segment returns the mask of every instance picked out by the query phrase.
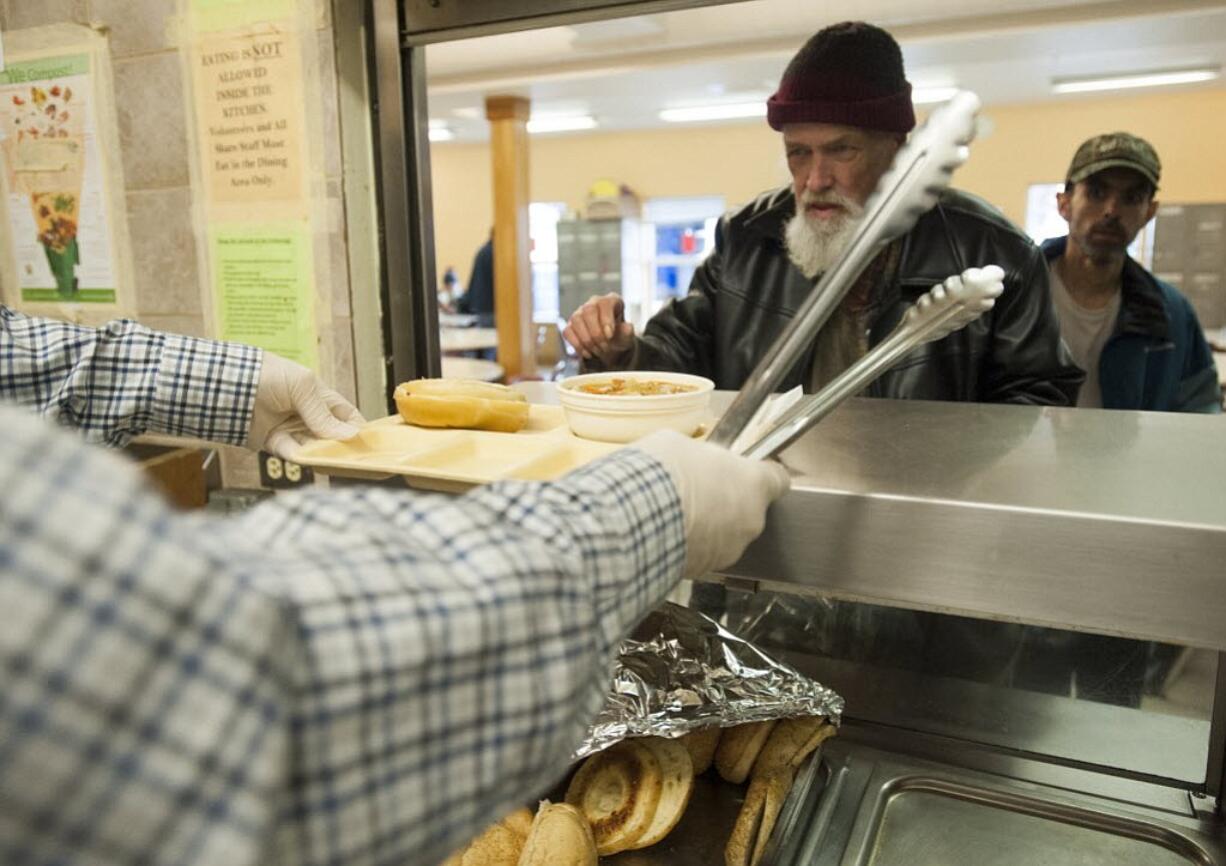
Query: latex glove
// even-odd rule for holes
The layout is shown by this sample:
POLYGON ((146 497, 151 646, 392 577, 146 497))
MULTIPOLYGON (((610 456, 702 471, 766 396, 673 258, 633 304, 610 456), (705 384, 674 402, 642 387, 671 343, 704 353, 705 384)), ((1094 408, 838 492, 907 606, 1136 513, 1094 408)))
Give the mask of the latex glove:
POLYGON ((738 456, 723 448, 670 431, 660 431, 640 439, 634 446, 654 457, 668 470, 680 497, 686 537, 685 578, 693 578, 732 564, 739 559, 745 549, 764 529, 767 507, 790 488, 790 475, 783 466, 772 461, 752 460, 738 456))
POLYGON ((306 367, 270 352, 264 351, 247 446, 254 450, 263 449, 291 461, 301 445, 318 438, 344 440, 351 439, 359 433, 358 426, 366 422, 354 406, 334 390, 326 386, 306 367))

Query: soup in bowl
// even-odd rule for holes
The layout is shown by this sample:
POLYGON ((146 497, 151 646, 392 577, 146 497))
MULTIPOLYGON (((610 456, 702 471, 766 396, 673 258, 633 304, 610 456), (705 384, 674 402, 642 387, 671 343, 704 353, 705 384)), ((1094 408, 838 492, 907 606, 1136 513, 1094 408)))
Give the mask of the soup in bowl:
POLYGON ((660 429, 669 429, 692 436, 707 419, 714 383, 705 377, 661 371, 618 371, 580 375, 563 380, 558 385, 558 396, 570 428, 576 436, 602 441, 624 443, 660 429))

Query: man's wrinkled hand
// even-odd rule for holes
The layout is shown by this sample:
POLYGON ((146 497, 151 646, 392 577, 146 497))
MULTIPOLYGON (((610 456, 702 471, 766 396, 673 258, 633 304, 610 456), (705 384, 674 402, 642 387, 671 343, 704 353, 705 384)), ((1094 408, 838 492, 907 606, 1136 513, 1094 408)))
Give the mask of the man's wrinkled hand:
POLYGON ((563 332, 564 339, 585 359, 595 358, 607 366, 615 368, 627 361, 634 347, 635 327, 624 319, 624 302, 618 294, 611 293, 606 295, 591 298, 575 311, 563 332))
POLYGON ((270 352, 263 352, 261 370, 255 398, 247 447, 257 450, 262 449, 291 461, 302 445, 316 439, 348 440, 356 436, 365 420, 354 406, 334 390, 324 385, 308 368, 270 352))

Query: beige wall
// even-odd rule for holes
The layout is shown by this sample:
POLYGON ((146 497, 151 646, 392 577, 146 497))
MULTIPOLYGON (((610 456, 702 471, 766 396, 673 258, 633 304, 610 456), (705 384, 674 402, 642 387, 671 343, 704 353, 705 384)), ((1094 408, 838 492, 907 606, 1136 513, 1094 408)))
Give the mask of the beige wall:
POLYGON ((1221 142, 1226 131, 1226 88, 1191 92, 1065 101, 1057 103, 994 107, 986 112, 994 127, 990 135, 972 146, 972 158, 956 176, 957 186, 979 194, 1001 207, 1011 219, 1020 222, 1024 219, 1026 188, 1032 183, 1061 181, 1076 147, 1090 135, 1123 129, 1148 139, 1157 150, 1164 167, 1159 198, 1164 201, 1188 203, 1226 201, 1226 161, 1221 158, 1221 142))
MULTIPOLYGON (((1226 88, 1191 92, 1069 100, 1052 103, 990 107, 985 113, 993 130, 974 144, 970 161, 956 174, 955 185, 988 198, 1016 222, 1024 221, 1026 187, 1032 183, 1060 181, 1077 144, 1095 133, 1125 128, 1152 141, 1165 164, 1160 199, 1170 202, 1226 201, 1226 162, 1219 153, 1226 136, 1226 88)), ((777 136, 764 123, 717 127, 696 127, 623 133, 568 135, 531 139, 532 200, 564 201, 578 209, 591 182, 605 177, 628 184, 643 197, 723 194, 731 207, 786 179, 777 136)), ((437 264, 440 272, 448 264, 455 266, 466 284, 473 254, 487 235, 491 219, 489 154, 485 145, 439 144, 432 149, 437 264)))
MULTIPOLYGON (((776 134, 763 124, 720 127, 685 128, 584 135, 564 135, 531 138, 531 193, 533 201, 562 201, 581 211, 589 186, 604 177, 628 185, 643 197, 723 194, 730 205, 748 200, 761 191, 784 182, 787 177, 776 134)), ((484 144, 439 144, 432 148, 432 176, 435 207, 436 261, 439 273, 448 265, 455 265, 460 278, 466 285, 474 253, 487 237, 492 217, 489 150, 484 144)))

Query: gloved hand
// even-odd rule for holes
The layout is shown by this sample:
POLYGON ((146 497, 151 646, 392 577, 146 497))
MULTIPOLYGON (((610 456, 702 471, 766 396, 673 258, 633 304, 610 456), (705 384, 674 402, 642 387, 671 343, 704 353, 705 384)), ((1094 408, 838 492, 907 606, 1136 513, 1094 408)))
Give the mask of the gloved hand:
POLYGON ((643 438, 633 445, 663 463, 672 478, 681 500, 687 547, 684 577, 693 578, 734 563, 748 546, 763 530, 767 507, 790 488, 790 475, 783 466, 772 461, 749 460, 717 446, 670 431, 658 431, 643 438))
POLYGON ((253 450, 263 449, 291 461, 301 445, 316 438, 346 440, 358 435, 358 426, 366 422, 354 406, 338 393, 325 385, 306 367, 270 352, 264 351, 247 444, 253 450))

